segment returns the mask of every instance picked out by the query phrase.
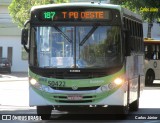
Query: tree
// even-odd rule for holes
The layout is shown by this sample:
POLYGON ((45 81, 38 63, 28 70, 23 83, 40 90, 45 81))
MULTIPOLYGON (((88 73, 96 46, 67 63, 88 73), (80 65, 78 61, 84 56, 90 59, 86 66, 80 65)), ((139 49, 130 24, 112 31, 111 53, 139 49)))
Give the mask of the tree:
POLYGON ((47 4, 58 3, 68 2, 68 0, 12 0, 12 2, 9 6, 8 8, 13 21, 13 22, 18 24, 18 27, 22 28, 24 23, 25 23, 25 21, 29 19, 29 16, 30 10, 32 6, 41 5, 47 4))
POLYGON ((155 22, 159 22, 160 20, 160 11, 159 13, 160 0, 111 0, 111 2, 115 4, 119 4, 126 8, 127 8, 134 12, 138 13, 142 15, 144 21, 148 22, 148 30, 147 37, 151 38, 151 29, 154 21, 155 22))

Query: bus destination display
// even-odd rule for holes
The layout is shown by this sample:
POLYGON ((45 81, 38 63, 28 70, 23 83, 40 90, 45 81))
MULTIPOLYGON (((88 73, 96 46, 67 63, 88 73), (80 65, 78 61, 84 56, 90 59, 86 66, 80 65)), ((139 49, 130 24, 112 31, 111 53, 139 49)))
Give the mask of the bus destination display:
POLYGON ((72 20, 109 20, 110 18, 110 11, 106 10, 88 10, 86 11, 42 11, 41 15, 41 19, 47 21, 64 21, 69 20, 67 21, 72 20))

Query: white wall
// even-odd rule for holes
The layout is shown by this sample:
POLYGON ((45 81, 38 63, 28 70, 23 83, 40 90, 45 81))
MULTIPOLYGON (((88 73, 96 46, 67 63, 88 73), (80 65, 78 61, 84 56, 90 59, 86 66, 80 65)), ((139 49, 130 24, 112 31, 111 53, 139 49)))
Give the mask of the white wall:
POLYGON ((20 36, 0 36, 0 47, 3 47, 2 55, 3 57, 7 57, 7 53, 8 47, 13 47, 12 52, 13 53, 12 60, 12 71, 22 72, 23 71, 27 71, 28 69, 28 61, 23 60, 25 61, 23 61, 21 55, 22 57, 22 48, 20 36))
POLYGON ((0 0, 0 47, 2 47, 2 57, 7 57, 8 53, 8 47, 12 47, 12 66, 11 70, 13 71, 20 72, 26 72, 28 69, 28 61, 26 60, 22 60, 22 53, 21 36, 21 30, 17 28, 17 24, 13 24, 12 19, 9 14, 8 7, 12 0, 0 0))

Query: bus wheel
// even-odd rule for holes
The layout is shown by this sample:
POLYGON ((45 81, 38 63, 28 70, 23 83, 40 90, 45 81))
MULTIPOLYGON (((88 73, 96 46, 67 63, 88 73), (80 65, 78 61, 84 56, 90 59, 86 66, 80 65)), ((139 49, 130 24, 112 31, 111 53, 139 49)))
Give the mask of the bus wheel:
POLYGON ((137 111, 139 107, 139 97, 138 99, 131 103, 129 108, 131 112, 132 111, 137 111))
POLYGON ((120 106, 120 107, 116 109, 116 119, 121 119, 119 120, 126 119, 129 113, 129 107, 127 106, 120 106))
POLYGON ((37 106, 37 115, 42 117, 40 118, 43 120, 49 120, 51 116, 51 114, 53 107, 51 106, 37 106))
POLYGON ((153 70, 152 71, 151 69, 147 71, 145 79, 145 85, 150 86, 148 85, 153 85, 153 82, 155 78, 155 74, 153 70))

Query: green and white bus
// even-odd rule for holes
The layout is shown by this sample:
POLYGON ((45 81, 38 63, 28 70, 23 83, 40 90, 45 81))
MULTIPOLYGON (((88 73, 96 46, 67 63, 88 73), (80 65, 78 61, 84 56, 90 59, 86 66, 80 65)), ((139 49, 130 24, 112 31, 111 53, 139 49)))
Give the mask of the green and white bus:
POLYGON ((36 6, 31 9, 30 20, 26 22, 24 29, 22 31, 22 44, 28 53, 29 55, 29 102, 30 106, 37 106, 37 114, 42 116, 43 119, 50 116, 53 108, 59 110, 83 107, 89 107, 96 106, 105 110, 106 107, 113 106, 122 109, 117 111, 123 111, 120 113, 128 113, 129 109, 134 110, 138 110, 140 93, 144 86, 144 51, 143 40, 142 17, 117 5, 95 3, 91 2, 92 3, 70 3, 36 6))

